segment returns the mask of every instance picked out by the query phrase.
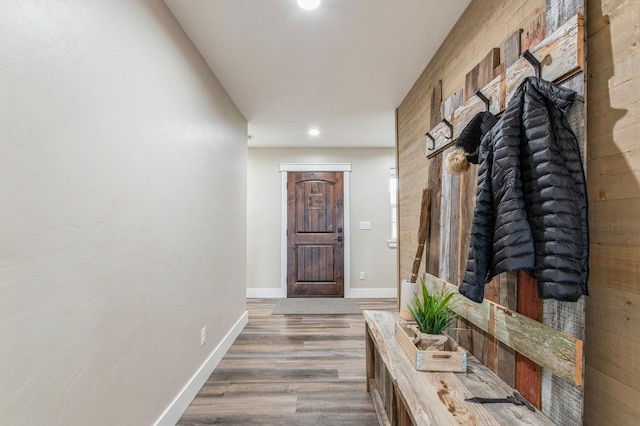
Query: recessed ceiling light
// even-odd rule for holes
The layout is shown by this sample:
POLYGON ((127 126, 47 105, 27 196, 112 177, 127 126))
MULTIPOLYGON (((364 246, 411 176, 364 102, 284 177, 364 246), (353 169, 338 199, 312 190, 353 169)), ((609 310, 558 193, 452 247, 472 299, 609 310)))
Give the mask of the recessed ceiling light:
POLYGON ((305 10, 313 10, 319 7, 321 0, 297 0, 298 6, 305 10))
POLYGON ((308 134, 311 136, 318 136, 320 133, 318 129, 315 128, 308 130, 308 134))

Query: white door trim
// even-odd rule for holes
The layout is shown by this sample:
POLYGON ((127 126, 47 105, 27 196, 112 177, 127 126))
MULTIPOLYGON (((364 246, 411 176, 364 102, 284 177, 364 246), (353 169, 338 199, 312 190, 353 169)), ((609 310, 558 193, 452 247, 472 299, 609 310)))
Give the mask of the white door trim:
POLYGON ((349 179, 352 165, 349 163, 281 163, 279 170, 281 174, 281 273, 281 278, 280 297, 287 298, 287 237, 286 233, 287 229, 287 172, 326 171, 343 171, 343 175, 344 207, 343 211, 344 215, 344 298, 351 298, 350 281, 350 248, 349 203, 349 179))

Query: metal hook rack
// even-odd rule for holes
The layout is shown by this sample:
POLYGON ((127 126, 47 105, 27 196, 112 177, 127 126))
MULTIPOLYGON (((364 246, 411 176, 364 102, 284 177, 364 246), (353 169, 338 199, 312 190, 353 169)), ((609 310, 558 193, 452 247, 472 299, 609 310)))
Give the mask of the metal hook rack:
POLYGON ((443 118, 442 121, 448 127, 450 131, 450 136, 445 138, 449 139, 453 139, 453 125, 445 118, 443 118))
POLYGON ((536 78, 541 78, 542 63, 528 50, 527 50, 522 53, 522 56, 533 66, 535 73, 536 78))
MULTIPOLYGON (((533 67, 537 78, 541 78, 541 74, 542 64, 529 50, 527 50, 521 54, 533 67)), ((584 103, 584 97, 576 94, 576 101, 584 103)))
POLYGON ((428 150, 432 150, 435 149, 435 138, 429 133, 431 132, 426 132, 425 136, 429 139, 431 140, 432 145, 430 148, 427 140, 427 148, 428 150))
POLYGON ((477 90, 474 94, 484 102, 486 107, 486 111, 489 111, 490 109, 490 100, 479 90, 477 90))

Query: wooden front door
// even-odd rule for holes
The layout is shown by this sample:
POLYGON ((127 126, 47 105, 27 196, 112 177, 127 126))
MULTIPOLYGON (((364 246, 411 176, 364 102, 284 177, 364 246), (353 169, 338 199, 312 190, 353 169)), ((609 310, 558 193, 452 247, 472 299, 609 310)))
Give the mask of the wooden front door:
POLYGON ((331 297, 344 297, 344 224, 343 201, 343 172, 290 172, 287 176, 287 297, 310 297, 314 296, 331 297))

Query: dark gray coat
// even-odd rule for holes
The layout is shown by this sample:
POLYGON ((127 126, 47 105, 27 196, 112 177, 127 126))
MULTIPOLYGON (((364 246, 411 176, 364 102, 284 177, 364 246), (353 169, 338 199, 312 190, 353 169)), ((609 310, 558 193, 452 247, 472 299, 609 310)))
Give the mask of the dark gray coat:
POLYGON ((483 301, 484 284, 497 274, 508 271, 523 270, 538 280, 539 297, 574 302, 587 293, 588 256, 587 200, 584 175, 577 140, 565 116, 576 96, 574 92, 537 78, 526 78, 515 93, 502 116, 490 131, 483 136, 480 144, 477 198, 473 221, 469 255, 460 293, 477 302, 483 301))

